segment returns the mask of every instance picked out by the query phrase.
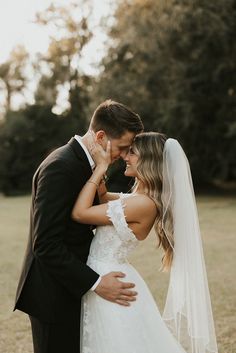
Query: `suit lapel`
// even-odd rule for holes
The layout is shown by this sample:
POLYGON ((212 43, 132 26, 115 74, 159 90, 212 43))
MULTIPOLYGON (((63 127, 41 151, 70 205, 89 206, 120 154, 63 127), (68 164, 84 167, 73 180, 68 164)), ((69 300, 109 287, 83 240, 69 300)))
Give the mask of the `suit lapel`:
POLYGON ((92 173, 92 169, 90 165, 87 157, 85 152, 79 143, 75 138, 71 138, 68 143, 70 145, 78 159, 83 159, 90 168, 92 173))

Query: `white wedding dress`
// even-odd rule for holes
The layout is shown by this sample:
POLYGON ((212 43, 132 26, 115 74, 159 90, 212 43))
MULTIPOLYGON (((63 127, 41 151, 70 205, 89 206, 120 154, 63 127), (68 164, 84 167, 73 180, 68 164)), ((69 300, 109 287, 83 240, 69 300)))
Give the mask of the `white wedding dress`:
POLYGON ((123 210, 123 198, 129 196, 129 194, 123 194, 119 199, 108 202, 108 207, 107 214, 114 225, 101 226, 97 227, 95 236, 92 242, 87 263, 94 270, 101 275, 107 274, 111 271, 123 271, 126 275, 124 280, 135 283, 135 289, 138 293, 137 300, 132 303, 130 307, 125 307, 112 303, 101 298, 94 292, 90 291, 84 295, 82 306, 81 335, 81 353, 186 353, 182 347, 174 337, 167 327, 162 318, 153 297, 143 279, 128 261, 127 257, 138 244, 139 242, 133 233, 129 228, 126 222, 123 210))

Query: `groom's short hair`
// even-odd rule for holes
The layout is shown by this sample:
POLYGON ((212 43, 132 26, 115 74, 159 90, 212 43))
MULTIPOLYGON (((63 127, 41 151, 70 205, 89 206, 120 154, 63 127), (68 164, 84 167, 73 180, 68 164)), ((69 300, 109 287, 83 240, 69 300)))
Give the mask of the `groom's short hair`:
POLYGON ((94 112, 91 120, 90 127, 95 133, 100 130, 104 130, 109 137, 113 138, 117 138, 121 137, 124 133, 128 131, 137 134, 143 131, 144 127, 139 115, 126 106, 120 103, 113 101, 109 99, 103 102, 98 106, 94 112))

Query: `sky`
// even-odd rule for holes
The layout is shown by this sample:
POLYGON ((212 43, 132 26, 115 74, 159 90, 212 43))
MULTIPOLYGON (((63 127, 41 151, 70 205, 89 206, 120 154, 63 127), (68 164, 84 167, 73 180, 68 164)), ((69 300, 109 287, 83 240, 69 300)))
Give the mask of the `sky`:
MULTIPOLYGON (((47 8, 51 3, 55 4, 65 5, 71 2, 70 0, 7 0, 0 0, 0 64, 6 60, 11 50, 18 44, 23 44, 29 53, 34 54, 38 52, 44 52, 47 50, 49 39, 48 33, 46 29, 33 23, 34 16, 37 11, 41 11, 47 8)), ((95 37, 92 43, 87 48, 85 52, 85 59, 83 63, 84 70, 88 73, 94 74, 94 70, 91 65, 95 56, 98 60, 102 55, 104 42, 106 37, 98 28, 95 32, 95 37)), ((111 11, 111 0, 90 0, 93 6, 93 14, 94 28, 98 25, 99 21, 103 15, 109 14, 111 11)))
MULTIPOLYGON (((0 64, 7 60, 9 54, 14 47, 19 44, 23 44, 28 52, 33 56, 38 52, 43 53, 47 51, 49 40, 49 33, 47 28, 37 25, 33 22, 36 12, 45 10, 50 4, 59 5, 67 5, 72 2, 76 3, 76 0, 6 0, 0 0, 0 64)), ((93 10, 92 17, 92 25, 94 34, 93 38, 83 51, 84 56, 80 64, 86 74, 94 75, 99 72, 93 64, 99 62, 104 54, 104 46, 107 38, 105 34, 98 25, 102 17, 112 13, 112 6, 115 0, 89 0, 92 5, 93 10)), ((13 108, 17 109, 26 100, 32 103, 34 87, 37 85, 34 79, 29 85, 29 89, 24 96, 18 94, 14 95, 12 100, 13 108)), ((61 90, 59 95, 55 112, 59 114, 68 107, 68 92, 61 90)), ((5 101, 4 95, 0 94, 0 105, 5 101)), ((1 108, 0 111, 1 116, 1 108)))

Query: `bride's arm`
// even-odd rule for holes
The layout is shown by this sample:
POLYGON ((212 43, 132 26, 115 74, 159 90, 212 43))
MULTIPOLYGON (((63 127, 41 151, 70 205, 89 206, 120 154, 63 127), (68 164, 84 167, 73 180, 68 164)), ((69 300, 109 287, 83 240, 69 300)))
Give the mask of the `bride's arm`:
MULTIPOLYGON (((108 204, 106 203, 97 206, 93 206, 93 201, 96 191, 97 185, 100 181, 103 173, 97 166, 92 176, 84 186, 79 195, 72 211, 72 216, 73 220, 86 224, 101 225, 108 225, 112 224, 107 214, 108 204)), ((156 207, 153 201, 148 197, 144 195, 138 195, 140 196, 130 197, 125 200, 125 218, 130 228, 139 240, 143 240, 149 233, 156 216, 156 207), (146 226, 142 226, 145 222, 146 226)))
POLYGON ((94 197, 101 181, 106 170, 104 166, 98 165, 95 169, 91 177, 86 183, 80 192, 72 211, 72 219, 81 223, 98 225, 102 225, 111 224, 106 214, 107 208, 107 203, 102 204, 98 206, 93 206, 94 197))
MULTIPOLYGON (((80 192, 72 211, 72 216, 73 220, 86 224, 99 225, 105 225, 112 224, 107 214, 108 205, 105 203, 97 206, 93 206, 94 197, 105 172, 110 162, 110 145, 109 143, 106 152, 101 150, 101 158, 96 167, 92 175, 80 192)), ((125 202, 125 213, 126 221, 139 239, 137 235, 140 229, 140 225, 143 221, 147 222, 147 220, 154 221, 156 214, 156 207, 152 200, 144 195, 139 195, 139 196, 127 198, 125 202)), ((140 234, 140 239, 142 239, 144 235, 140 234)))
POLYGON ((102 189, 101 182, 111 161, 111 150, 110 141, 108 141, 106 151, 99 145, 94 143, 93 149, 91 152, 93 156, 96 161, 96 167, 91 177, 86 183, 80 192, 72 211, 72 219, 81 223, 97 225, 102 225, 111 224, 106 214, 107 204, 105 203, 98 206, 93 206, 94 196, 95 198, 96 191, 98 191, 99 197, 101 202, 102 192, 106 198, 106 188, 102 189))

